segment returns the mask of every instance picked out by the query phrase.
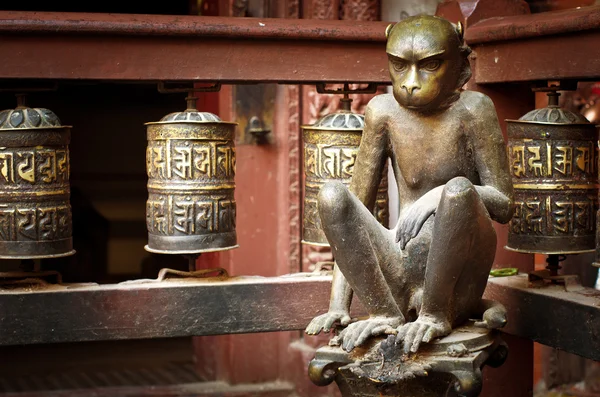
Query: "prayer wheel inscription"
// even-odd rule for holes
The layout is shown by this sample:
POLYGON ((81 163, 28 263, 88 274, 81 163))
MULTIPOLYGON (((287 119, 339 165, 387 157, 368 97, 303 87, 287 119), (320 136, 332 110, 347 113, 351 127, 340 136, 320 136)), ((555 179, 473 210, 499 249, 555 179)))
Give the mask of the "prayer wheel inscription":
POLYGON ((48 109, 26 107, 21 104, 15 110, 3 110, 0 115, 0 258, 15 259, 55 258, 74 254, 72 239, 72 222, 69 179, 70 169, 69 154, 70 126, 62 126, 57 116, 48 109))
POLYGON ((570 254, 595 250, 595 219, 598 206, 598 178, 597 129, 581 116, 553 105, 553 97, 548 108, 535 110, 517 120, 508 120, 508 152, 514 188, 515 212, 509 226, 508 249, 520 252, 552 254, 570 254))
POLYGON ((168 115, 159 122, 147 124, 148 128, 147 167, 149 196, 146 209, 147 225, 149 236, 147 250, 158 253, 189 254, 224 250, 236 247, 237 241, 235 228, 236 208, 234 197, 235 156, 234 139, 235 124, 223 122, 213 114, 189 110, 168 115))

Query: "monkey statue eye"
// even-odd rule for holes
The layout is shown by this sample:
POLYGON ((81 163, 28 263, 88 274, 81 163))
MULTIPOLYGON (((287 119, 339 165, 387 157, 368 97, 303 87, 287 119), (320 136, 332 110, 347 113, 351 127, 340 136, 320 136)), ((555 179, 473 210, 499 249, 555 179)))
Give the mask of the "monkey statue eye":
POLYGON ((391 62, 395 71, 401 72, 405 70, 407 66, 406 62, 398 60, 395 60, 391 62))
POLYGON ((422 67, 426 70, 429 71, 433 71, 437 70, 440 66, 441 65, 441 61, 436 59, 432 60, 430 60, 425 62, 422 67))

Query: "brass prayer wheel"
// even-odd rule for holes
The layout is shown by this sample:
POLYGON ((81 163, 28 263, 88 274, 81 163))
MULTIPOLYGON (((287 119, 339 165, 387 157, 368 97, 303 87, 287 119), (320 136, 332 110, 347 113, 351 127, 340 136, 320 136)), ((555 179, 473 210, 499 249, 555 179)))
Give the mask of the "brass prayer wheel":
POLYGON ((28 259, 64 257, 74 254, 72 239, 72 219, 70 201, 70 186, 69 182, 70 166, 69 156, 70 126, 63 126, 57 116, 49 109, 25 107, 23 96, 18 96, 18 107, 0 112, 0 259, 28 259))
POLYGON ((148 197, 146 211, 148 238, 147 250, 154 253, 169 254, 195 254, 232 249, 237 247, 235 223, 236 219, 236 203, 234 199, 235 153, 234 140, 236 123, 222 121, 219 117, 211 113, 196 111, 195 97, 189 95, 187 109, 182 112, 171 113, 157 122, 146 123, 148 144, 147 153, 148 197))
POLYGON ((595 247, 595 225, 598 206, 598 154, 597 149, 598 129, 581 115, 558 107, 558 93, 550 87, 548 107, 531 111, 518 120, 507 120, 508 142, 508 153, 514 187, 515 213, 509 225, 509 231, 507 249, 524 253, 561 254, 572 254, 593 251, 595 247))
MULTIPOLYGON (((353 113, 350 109, 351 99, 341 99, 342 109, 334 113, 325 116, 312 125, 303 126, 304 152, 304 168, 305 172, 304 193, 303 236, 302 243, 310 245, 323 246, 330 246, 322 229, 321 222, 317 206, 317 197, 320 189, 326 182, 337 180, 349 186, 364 127, 364 115, 353 113)), ((389 217, 388 198, 387 165, 383 171, 382 180, 378 188, 374 214, 380 223, 387 226, 389 217)))

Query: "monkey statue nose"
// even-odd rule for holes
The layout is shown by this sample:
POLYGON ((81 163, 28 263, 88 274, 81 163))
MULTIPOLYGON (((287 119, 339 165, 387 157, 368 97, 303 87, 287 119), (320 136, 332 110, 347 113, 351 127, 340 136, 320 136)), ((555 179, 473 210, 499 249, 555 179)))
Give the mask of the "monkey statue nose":
POLYGON ((412 95, 414 92, 416 90, 420 88, 418 85, 414 84, 406 84, 408 85, 403 85, 402 88, 407 91, 408 94, 412 95))

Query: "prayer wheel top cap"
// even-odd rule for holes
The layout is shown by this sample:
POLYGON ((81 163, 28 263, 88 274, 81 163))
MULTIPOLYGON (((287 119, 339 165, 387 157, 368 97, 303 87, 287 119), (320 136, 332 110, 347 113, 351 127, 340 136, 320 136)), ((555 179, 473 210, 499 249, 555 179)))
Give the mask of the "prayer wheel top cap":
POLYGON ((558 97, 560 94, 554 91, 548 92, 548 106, 540 109, 534 109, 523 116, 517 121, 522 122, 530 122, 546 124, 590 124, 588 120, 583 115, 576 113, 564 108, 559 107, 558 102, 558 97))
POLYGON ((343 130, 363 130, 365 123, 363 115, 352 112, 350 106, 351 100, 345 98, 341 100, 341 109, 336 112, 326 115, 317 121, 312 125, 302 127, 305 129, 320 129, 343 130))
POLYGON ((50 110, 45 108, 31 108, 25 106, 23 100, 19 96, 19 105, 14 109, 9 109, 0 111, 0 130, 33 129, 64 128, 56 114, 50 110))
POLYGON ((171 113, 163 117, 159 122, 205 122, 222 122, 222 120, 216 115, 209 112, 202 112, 188 109, 182 112, 177 112, 171 113))
POLYGON ((216 115, 212 113, 208 112, 202 112, 195 110, 188 110, 190 109, 184 111, 171 113, 165 116, 158 122, 153 122, 145 123, 145 125, 159 124, 176 123, 209 123, 230 124, 237 125, 237 123, 223 121, 216 115))
POLYGON ((145 123, 145 125, 172 123, 217 123, 238 125, 235 123, 223 121, 215 114, 208 112, 201 112, 196 109, 196 103, 197 97, 190 95, 186 98, 187 104, 187 109, 183 111, 170 113, 163 117, 160 121, 145 123))

